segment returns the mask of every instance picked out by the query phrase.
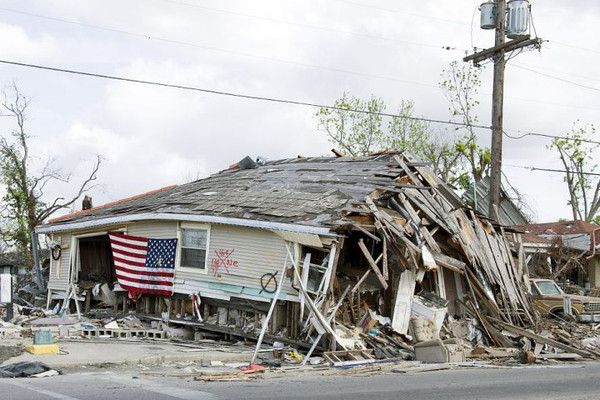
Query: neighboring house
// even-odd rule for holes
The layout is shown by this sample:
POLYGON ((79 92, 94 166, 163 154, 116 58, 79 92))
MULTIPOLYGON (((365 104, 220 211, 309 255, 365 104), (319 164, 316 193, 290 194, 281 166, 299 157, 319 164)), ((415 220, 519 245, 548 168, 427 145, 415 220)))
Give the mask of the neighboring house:
MULTIPOLYGON (((463 195, 466 202, 483 215, 489 215, 489 204, 490 182, 490 178, 486 176, 479 181, 475 186, 471 185, 463 195)), ((499 213, 499 224, 507 226, 520 225, 529 223, 529 219, 511 199, 503 188, 501 191, 499 213)))
POLYGON ((518 225, 514 226, 515 229, 525 233, 522 237, 524 247, 530 269, 537 268, 545 264, 554 278, 565 277, 578 284, 585 287, 600 287, 600 226, 583 221, 561 221, 558 222, 518 225), (561 268, 566 272, 566 276, 561 273, 561 268))
MULTIPOLYGON (((4 253, 0 253, 0 267, 11 267, 13 274, 18 275, 25 275, 29 273, 33 270, 32 262, 26 257, 14 251, 4 253)), ((39 252, 40 261, 43 265, 49 257, 49 250, 44 249, 39 252)))

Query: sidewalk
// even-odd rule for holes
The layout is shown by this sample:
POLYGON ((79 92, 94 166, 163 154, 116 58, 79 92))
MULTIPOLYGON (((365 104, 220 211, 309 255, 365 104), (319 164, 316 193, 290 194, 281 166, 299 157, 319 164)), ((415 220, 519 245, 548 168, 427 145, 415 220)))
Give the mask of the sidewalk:
MULTIPOLYGON (((25 353, 5 361, 2 365, 22 361, 40 361, 55 369, 70 368, 81 366, 93 366, 97 367, 116 366, 152 365, 170 362, 182 362, 189 361, 210 363, 210 361, 233 362, 249 362, 252 356, 253 349, 243 346, 231 346, 221 347, 215 344, 206 346, 199 344, 193 347, 180 345, 167 341, 148 341, 144 340, 134 341, 104 340, 100 339, 85 341, 59 341, 58 344, 61 351, 58 355, 36 355, 25 353)), ((11 343, 2 343, 6 346, 11 343)))

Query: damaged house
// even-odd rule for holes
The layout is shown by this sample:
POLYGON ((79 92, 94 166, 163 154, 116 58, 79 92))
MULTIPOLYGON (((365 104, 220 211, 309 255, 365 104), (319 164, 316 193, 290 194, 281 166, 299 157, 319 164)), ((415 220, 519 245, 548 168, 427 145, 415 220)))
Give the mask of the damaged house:
POLYGON ((546 278, 566 280, 588 289, 600 287, 600 226, 583 221, 557 221, 559 222, 517 225, 512 228, 525 233, 522 235, 527 264, 533 275, 546 278))
POLYGON ((446 315, 476 319, 491 344, 508 345, 500 330, 508 326, 528 327, 535 323, 527 288, 528 277, 520 235, 494 224, 463 204, 462 200, 424 164, 407 155, 386 153, 364 157, 332 157, 296 158, 256 164, 248 158, 229 169, 198 181, 163 189, 59 217, 37 228, 37 233, 48 235, 53 243, 48 289, 48 306, 73 300, 87 308, 93 307, 93 296, 108 290, 116 310, 135 310, 141 315, 168 316, 172 322, 193 325, 199 330, 256 339, 262 326, 269 326, 265 338, 283 338, 304 348, 319 345, 349 349, 355 345, 345 336, 347 326, 369 328, 371 319, 388 320, 391 331, 397 335, 418 335, 420 326, 412 325, 415 315, 426 315, 434 321, 437 334, 446 315))

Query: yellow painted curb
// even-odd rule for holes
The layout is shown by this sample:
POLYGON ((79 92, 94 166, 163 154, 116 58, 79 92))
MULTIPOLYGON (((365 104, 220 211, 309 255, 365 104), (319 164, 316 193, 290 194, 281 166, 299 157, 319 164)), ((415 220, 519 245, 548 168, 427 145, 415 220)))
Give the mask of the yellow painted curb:
POLYGON ((58 354, 59 350, 59 348, 57 344, 34 345, 33 344, 31 345, 26 345, 25 347, 25 351, 29 352, 29 353, 37 355, 50 354, 58 354))

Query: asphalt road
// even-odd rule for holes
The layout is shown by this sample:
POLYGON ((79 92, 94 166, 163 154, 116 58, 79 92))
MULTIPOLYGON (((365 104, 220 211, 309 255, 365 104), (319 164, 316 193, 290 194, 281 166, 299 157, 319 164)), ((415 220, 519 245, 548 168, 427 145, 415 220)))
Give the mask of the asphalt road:
POLYGON ((545 368, 533 367, 509 369, 469 369, 403 374, 387 374, 361 377, 353 376, 323 376, 316 374, 289 375, 282 378, 264 379, 248 382, 197 382, 189 379, 156 377, 150 378, 132 371, 120 371, 70 374, 51 378, 31 379, 0 379, 0 400, 41 399, 81 400, 132 399, 148 400, 161 399, 192 399, 196 400, 221 399, 357 399, 365 400, 394 399, 426 400, 447 399, 542 399, 546 400, 563 399, 600 399, 600 363, 596 364, 572 365, 545 368))

